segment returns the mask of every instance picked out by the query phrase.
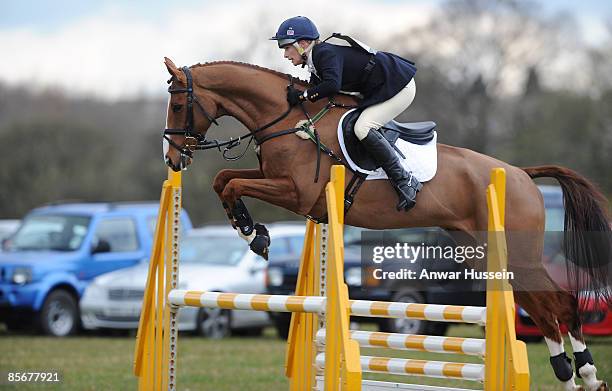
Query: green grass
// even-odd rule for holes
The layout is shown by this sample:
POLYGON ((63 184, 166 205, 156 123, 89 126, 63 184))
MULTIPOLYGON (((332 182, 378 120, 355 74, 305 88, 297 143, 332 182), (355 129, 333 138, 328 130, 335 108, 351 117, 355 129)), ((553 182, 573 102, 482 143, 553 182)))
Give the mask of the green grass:
MULTIPOLYGON (((64 339, 57 339, 26 335, 15 335, 0 330, 0 371, 17 370, 41 370, 58 369, 62 372, 63 384, 54 386, 28 385, 10 386, 0 385, 1 390, 135 390, 137 384, 132 372, 134 337, 117 337, 83 336, 64 339)), ((257 391, 286 390, 289 384, 284 376, 285 342, 276 338, 274 331, 270 329, 260 338, 245 338, 235 337, 220 341, 212 341, 183 334, 179 337, 178 390, 212 390, 216 391, 251 390, 257 391)), ((549 365, 547 348, 544 343, 528 344, 532 390, 558 390, 559 386, 549 365)), ((588 339, 588 345, 596 361, 599 377, 612 381, 612 337, 588 339)), ((462 356, 403 352, 375 349, 362 349, 364 354, 455 361, 478 362, 478 359, 462 356)), ((475 383, 399 376, 392 377, 375 374, 365 374, 363 378, 415 383, 477 388, 475 383)), ((449 336, 482 337, 482 328, 467 326, 452 326, 449 336)))

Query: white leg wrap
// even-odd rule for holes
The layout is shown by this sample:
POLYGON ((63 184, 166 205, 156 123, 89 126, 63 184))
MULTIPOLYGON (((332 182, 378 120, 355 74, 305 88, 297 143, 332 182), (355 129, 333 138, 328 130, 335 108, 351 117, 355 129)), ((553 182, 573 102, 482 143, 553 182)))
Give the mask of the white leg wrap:
MULTIPOLYGON (((587 363, 581 367, 577 369, 584 382, 585 385, 589 391, 597 390, 602 383, 602 380, 597 380, 596 375, 597 370, 595 366, 591 364, 587 363)), ((585 351, 587 347, 584 343, 574 338, 570 333, 569 335, 572 346, 574 353, 581 352, 585 351)))
MULTIPOLYGON (((563 342, 559 343, 545 337, 545 341, 548 347, 551 357, 556 356, 564 352, 565 352, 563 342)), ((580 387, 576 385, 575 378, 576 378, 574 374, 571 379, 567 381, 562 382, 564 391, 576 391, 580 389, 580 387)))
POLYGON ((256 232, 255 230, 249 235, 248 236, 243 234, 239 228, 237 230, 239 236, 249 244, 253 241, 256 236, 256 232))
POLYGON ((563 342, 559 343, 545 337, 545 341, 548 347, 550 354, 550 356, 556 356, 564 352, 564 347, 563 342))

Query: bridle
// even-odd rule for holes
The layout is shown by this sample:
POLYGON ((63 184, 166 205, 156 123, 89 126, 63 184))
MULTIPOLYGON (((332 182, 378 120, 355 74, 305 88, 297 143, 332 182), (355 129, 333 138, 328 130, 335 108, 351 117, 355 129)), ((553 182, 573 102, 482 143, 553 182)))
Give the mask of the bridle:
MULTIPOLYGON (((169 94, 187 93, 186 119, 184 128, 168 128, 164 129, 163 138, 173 147, 179 151, 181 159, 180 165, 185 166, 187 157, 193 159, 193 152, 202 142, 206 141, 204 135, 194 129, 194 102, 211 124, 219 125, 215 118, 208 112, 193 93, 193 79, 189 68, 185 66, 181 68, 186 77, 187 84, 187 88, 176 88, 168 87, 169 94), (185 136, 185 143, 181 146, 172 140, 168 135, 181 135, 185 136)), ((174 80, 174 76, 167 82, 170 83, 174 80)))
MULTIPOLYGON (((218 149, 226 160, 237 160, 244 156, 249 145, 254 139, 256 145, 260 145, 264 142, 276 137, 295 132, 300 128, 290 129, 267 135, 259 141, 254 135, 276 124, 286 118, 292 109, 291 105, 283 114, 270 122, 252 131, 237 138, 230 138, 229 140, 221 142, 217 140, 207 140, 204 134, 195 129, 194 120, 194 103, 208 120, 212 124, 219 125, 215 118, 208 112, 194 94, 193 85, 193 78, 189 67, 185 66, 180 69, 185 73, 187 88, 168 88, 169 94, 183 93, 187 93, 187 107, 185 124, 183 128, 165 128, 163 134, 163 139, 167 141, 169 145, 177 150, 180 154, 179 168, 186 167, 187 158, 193 159, 193 152, 197 150, 218 149), (244 151, 240 154, 236 156, 228 156, 229 150, 239 146, 244 139, 250 139, 244 151), (181 135, 185 137, 185 142, 182 146, 175 142, 169 137, 171 135, 181 135)), ((288 75, 290 85, 293 85, 294 81, 292 76, 288 75)), ((174 75, 167 83, 171 83, 175 79, 174 75)))

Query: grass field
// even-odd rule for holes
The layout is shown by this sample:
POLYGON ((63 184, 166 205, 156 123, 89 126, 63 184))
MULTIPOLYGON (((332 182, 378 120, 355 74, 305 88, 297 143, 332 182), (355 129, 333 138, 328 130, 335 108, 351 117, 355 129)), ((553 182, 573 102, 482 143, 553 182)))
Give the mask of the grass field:
MULTIPOLYGON (((24 371, 61 370, 64 382, 55 386, 29 385, 8 386, 0 382, 0 390, 135 390, 137 382, 132 373, 133 351, 135 338, 131 336, 114 337, 94 336, 82 336, 64 339, 57 339, 27 335, 17 335, 0 330, 0 372, 12 370, 24 371)), ((179 339, 178 390, 226 391, 243 390, 265 391, 286 390, 288 384, 283 374, 284 368, 285 343, 277 338, 274 330, 268 329, 262 338, 244 338, 236 337, 218 341, 213 341, 182 334, 179 339)), ((532 390, 560 390, 548 362, 548 352, 544 343, 528 344, 532 390)), ((596 361, 599 377, 612 381, 612 337, 588 339, 588 345, 596 361)), ((387 355, 441 360, 478 362, 478 359, 464 360, 464 356, 429 354, 372 349, 361 349, 365 355, 387 355)), ((391 377, 365 374, 364 378, 437 385, 451 385, 477 389, 478 383, 422 379, 400 376, 391 377)), ((474 326, 452 326, 449 335, 472 337, 482 337, 482 329, 474 326)))

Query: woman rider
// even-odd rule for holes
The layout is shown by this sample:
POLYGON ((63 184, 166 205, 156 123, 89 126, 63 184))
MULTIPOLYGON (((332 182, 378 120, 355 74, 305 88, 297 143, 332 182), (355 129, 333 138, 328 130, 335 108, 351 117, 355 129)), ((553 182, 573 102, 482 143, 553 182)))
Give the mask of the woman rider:
POLYGON ((363 97, 359 105, 361 113, 354 127, 354 133, 378 165, 382 167, 394 186, 399 197, 398 210, 408 210, 414 206, 417 193, 423 185, 402 167, 394 149, 381 133, 379 129, 406 109, 413 101, 416 91, 414 79, 416 68, 412 62, 390 53, 375 51, 356 41, 346 37, 351 46, 341 46, 319 41, 319 33, 313 22, 302 15, 285 20, 271 39, 277 41, 279 48, 284 49, 284 57, 288 59, 296 66, 307 66, 311 73, 310 88, 302 92, 289 86, 287 96, 290 105, 296 105, 305 100, 314 101, 333 96, 341 91, 357 92, 363 97))

